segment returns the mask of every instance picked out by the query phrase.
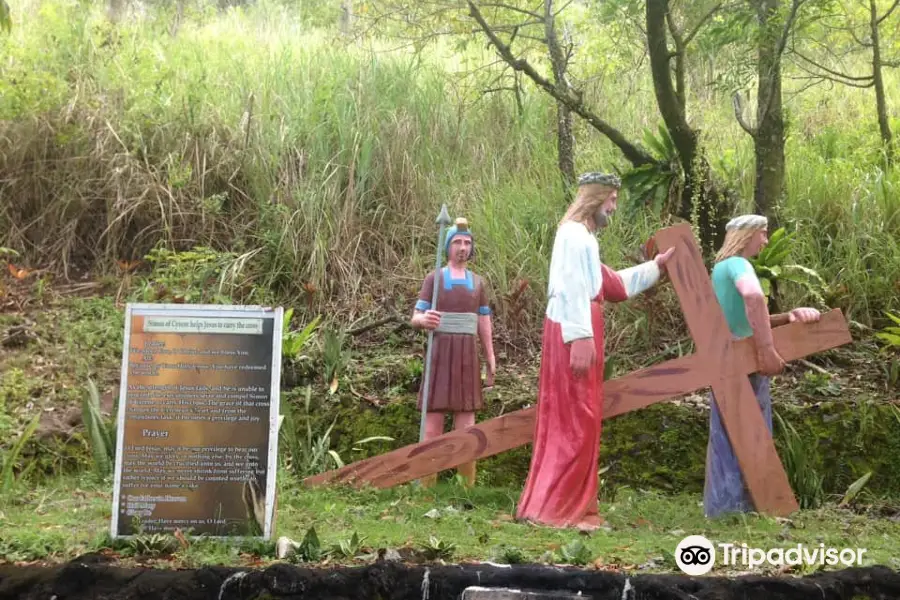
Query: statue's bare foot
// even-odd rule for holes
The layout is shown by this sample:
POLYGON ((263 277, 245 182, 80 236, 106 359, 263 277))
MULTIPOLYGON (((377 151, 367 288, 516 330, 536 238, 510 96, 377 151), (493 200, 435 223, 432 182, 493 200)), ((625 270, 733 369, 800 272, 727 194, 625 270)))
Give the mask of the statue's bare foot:
POLYGON ((589 515, 576 524, 575 528, 583 532, 594 531, 599 530, 603 523, 603 519, 598 515, 589 515))

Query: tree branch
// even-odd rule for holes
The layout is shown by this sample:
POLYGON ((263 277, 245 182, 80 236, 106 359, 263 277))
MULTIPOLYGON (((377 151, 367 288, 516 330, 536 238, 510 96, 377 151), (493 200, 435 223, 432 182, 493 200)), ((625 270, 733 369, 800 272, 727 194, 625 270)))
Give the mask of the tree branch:
MULTIPOLYGON (((798 51, 794 50, 794 54, 815 67, 833 76, 851 81, 863 81, 873 79, 875 75, 855 76, 851 76, 828 68, 808 58, 798 51)), ((814 75, 815 73, 803 69, 807 72, 814 75)))
POLYGON ((370 323, 347 331, 347 335, 354 337, 362 334, 386 324, 395 322, 399 323, 403 323, 403 319, 395 313, 390 316, 381 319, 370 323))
POLYGON ((872 42, 866 42, 859 38, 856 33, 854 29, 851 27, 847 29, 851 36, 857 44, 865 48, 872 47, 872 42))
POLYGON ((895 0, 893 4, 887 11, 884 15, 876 20, 876 26, 880 25, 883 21, 887 19, 890 15, 900 4, 900 0, 895 0))
POLYGON ((528 15, 536 19, 540 20, 544 17, 540 13, 534 12, 514 6, 502 3, 496 3, 493 2, 489 3, 481 3, 482 6, 486 7, 501 8, 528 15))
POLYGON ((527 60, 516 58, 509 47, 500 40, 485 20, 479 9, 472 0, 467 0, 470 15, 479 25, 484 33, 500 55, 512 68, 523 73, 555 99, 583 118, 595 128, 603 134, 622 151, 623 155, 635 166, 639 166, 656 162, 648 153, 626 140, 623 134, 585 107, 581 100, 559 92, 553 84, 539 74, 527 60))
POLYGON ((676 97, 682 108, 683 111, 686 107, 685 84, 685 73, 684 58, 686 45, 682 37, 671 10, 667 10, 666 15, 666 22, 670 33, 672 37, 675 48, 674 52, 669 53, 670 58, 675 58, 675 83, 676 87, 675 91, 676 97))
POLYGON ((778 63, 779 64, 785 48, 800 6, 806 0, 793 0, 790 13, 784 25, 773 59, 772 67, 768 76, 769 80, 769 93, 758 119, 760 123, 764 121, 773 100, 775 87, 773 81, 778 63))
POLYGON ((739 92, 735 92, 732 99, 735 116, 739 124, 751 137, 755 137, 757 132, 756 128, 750 125, 746 120, 744 116, 742 100, 739 92))
POLYGON ((803 86, 799 89, 792 93, 789 97, 791 99, 801 95, 806 91, 811 88, 817 85, 820 85, 826 82, 827 80, 823 78, 810 77, 802 78, 793 77, 789 77, 789 79, 799 79, 810 80, 810 82, 803 86))
POLYGON ((571 91, 571 87, 566 78, 566 58, 563 52, 556 34, 555 21, 553 14, 553 4, 552 0, 544 0, 545 9, 544 20, 544 34, 556 83, 559 88, 567 93, 571 91))
POLYGON ((866 84, 862 84, 853 82, 843 81, 828 75, 810 73, 810 77, 792 77, 792 79, 801 80, 817 79, 830 81, 851 87, 863 89, 869 88, 874 86, 874 79, 870 82, 866 84))
POLYGON ((666 31, 666 16, 669 11, 668 0, 647 0, 645 8, 648 47, 653 85, 659 111, 678 151, 681 166, 685 173, 690 173, 697 148, 696 132, 691 128, 686 119, 685 108, 681 103, 672 81, 666 31))
POLYGON ((573 3, 574 0, 570 0, 567 2, 561 7, 556 11, 553 13, 553 17, 555 18, 560 14, 569 6, 573 3))
POLYGON ((720 10, 723 4, 722 2, 717 4, 701 18, 694 28, 684 39, 684 45, 687 46, 699 32, 702 27, 714 14, 720 10))

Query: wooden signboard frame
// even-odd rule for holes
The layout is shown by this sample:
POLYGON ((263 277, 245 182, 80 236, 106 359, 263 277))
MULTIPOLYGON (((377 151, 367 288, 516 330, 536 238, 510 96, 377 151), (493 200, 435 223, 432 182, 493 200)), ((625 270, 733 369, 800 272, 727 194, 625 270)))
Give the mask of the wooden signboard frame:
MULTIPOLYGON (((706 388, 712 388, 752 500, 758 512, 782 517, 796 511, 798 506, 747 376, 758 371, 753 339, 734 341, 718 303, 698 246, 688 223, 662 229, 655 238, 660 253, 671 247, 678 248, 667 265, 667 272, 677 294, 687 326, 695 344, 696 353, 631 373, 604 383, 604 420, 706 388)), ((357 486, 391 487, 528 444, 532 441, 536 408, 531 407, 489 420, 469 428, 448 433, 423 443, 414 444, 331 471, 304 479, 305 485, 347 484, 357 486)), ((772 329, 775 347, 786 362, 852 342, 846 320, 838 309, 823 313, 820 322, 812 324, 793 323, 772 329)))

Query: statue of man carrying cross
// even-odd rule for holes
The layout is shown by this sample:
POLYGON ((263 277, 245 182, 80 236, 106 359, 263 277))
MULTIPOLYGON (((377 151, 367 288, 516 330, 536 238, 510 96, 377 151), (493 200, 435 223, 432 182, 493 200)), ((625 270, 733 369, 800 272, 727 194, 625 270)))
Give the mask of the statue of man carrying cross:
MULTIPOLYGON (((769 432, 772 433, 772 404, 769 392, 770 376, 780 373, 784 367, 784 361, 774 347, 772 328, 794 322, 811 323, 819 321, 821 316, 818 310, 804 307, 796 308, 785 314, 769 316, 766 297, 749 259, 758 254, 768 242, 766 217, 753 214, 734 217, 726 226, 726 235, 722 247, 717 254, 711 276, 714 291, 734 340, 753 338, 759 371, 748 376, 769 432)), ((746 488, 738 461, 728 437, 714 394, 710 391, 710 430, 707 451, 703 507, 707 517, 714 517, 726 512, 747 512, 754 507, 746 488)))

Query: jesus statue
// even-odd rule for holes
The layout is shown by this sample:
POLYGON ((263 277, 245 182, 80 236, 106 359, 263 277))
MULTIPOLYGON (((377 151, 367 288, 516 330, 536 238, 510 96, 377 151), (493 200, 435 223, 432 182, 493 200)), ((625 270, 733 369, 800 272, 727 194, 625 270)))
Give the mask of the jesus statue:
POLYGON ((531 465, 516 513, 517 520, 553 527, 593 530, 602 525, 598 510, 598 463, 603 402, 604 328, 603 302, 623 302, 656 285, 675 248, 637 266, 616 271, 601 263, 596 232, 607 226, 616 207, 620 180, 615 175, 589 173, 579 177, 576 197, 559 225, 552 252, 548 285, 548 300, 544 323, 537 409, 531 465))

